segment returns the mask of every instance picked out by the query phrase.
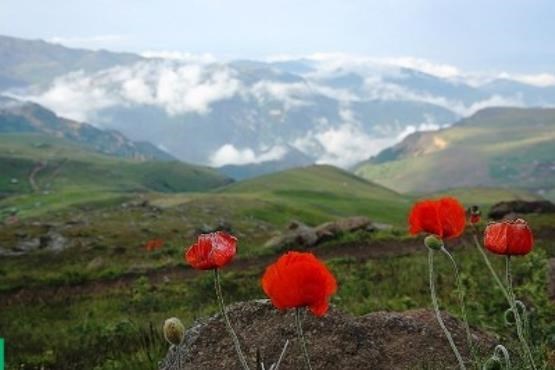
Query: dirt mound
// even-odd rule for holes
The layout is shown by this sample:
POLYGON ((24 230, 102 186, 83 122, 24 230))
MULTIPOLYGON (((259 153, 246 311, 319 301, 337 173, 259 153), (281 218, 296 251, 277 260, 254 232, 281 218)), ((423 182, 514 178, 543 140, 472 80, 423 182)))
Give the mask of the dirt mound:
MULTIPOLYGON (((307 313, 303 324, 314 369, 412 369, 417 368, 440 369, 456 368, 456 360, 432 312, 425 310, 415 310, 402 313, 378 312, 359 317, 354 317, 332 308, 325 317, 319 319, 307 313)), ((261 368, 254 366, 258 354, 264 361, 266 370, 277 360, 286 340, 291 340, 280 369, 304 369, 300 344, 296 339, 293 311, 283 312, 274 309, 268 301, 262 300, 235 304, 229 308, 230 318, 240 338, 244 350, 253 370, 261 368)), ((170 350, 161 366, 163 370, 186 369, 240 369, 232 344, 220 315, 216 315, 188 330, 184 346, 170 350), (177 366, 178 354, 183 365, 177 366)), ((445 313, 444 319, 464 357, 469 359, 464 330, 461 322, 445 313)), ((473 331, 474 338, 484 354, 495 345, 492 337, 482 332, 473 331)))

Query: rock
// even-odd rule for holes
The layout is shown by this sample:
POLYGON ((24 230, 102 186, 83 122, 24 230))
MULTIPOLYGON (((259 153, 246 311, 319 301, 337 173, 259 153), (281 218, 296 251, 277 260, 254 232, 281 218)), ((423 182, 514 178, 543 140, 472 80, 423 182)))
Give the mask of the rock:
POLYGON ((492 206, 488 215, 491 219, 498 220, 503 218, 512 213, 515 214, 540 213, 555 213, 555 204, 552 203, 546 200, 538 201, 533 201, 516 200, 512 201, 500 202, 492 206))
MULTIPOLYGON (((457 362, 432 312, 428 310, 414 310, 401 313, 389 312, 377 312, 358 317, 354 317, 332 307, 324 317, 318 319, 309 313, 304 317, 303 325, 313 368, 318 369, 408 369, 420 368, 447 369, 457 368, 457 362)), ((293 311, 283 312, 276 310, 266 299, 235 304, 228 307, 229 316, 238 335, 244 352, 252 368, 259 352, 268 369, 277 359, 286 341, 290 341, 280 369, 304 369, 302 350, 296 336, 293 311)), ((225 325, 220 314, 197 323, 185 333, 184 344, 170 349, 160 368, 164 370, 189 369, 240 369, 230 336, 226 334, 225 325), (177 365, 178 356, 182 361, 182 366, 177 365)), ((465 359, 471 358, 466 343, 466 338, 463 323, 444 312, 443 317, 465 359)), ((481 331, 473 330, 480 354, 488 354, 495 344, 495 338, 481 331)))
POLYGON ((376 223, 374 222, 369 225, 368 226, 366 229, 368 232, 383 231, 391 230, 393 229, 393 225, 382 223, 376 223))
POLYGON ((224 220, 220 220, 216 225, 210 225, 204 224, 201 226, 196 228, 195 231, 195 235, 197 235, 216 232, 217 231, 223 231, 234 234, 234 231, 232 225, 228 222, 224 220))
POLYGON ((358 230, 366 229, 372 222, 366 217, 359 216, 357 217, 352 217, 340 219, 336 221, 328 222, 320 225, 315 228, 316 233, 319 239, 321 239, 332 236, 332 237, 345 232, 350 232, 358 230))
POLYGON ((101 269, 105 265, 104 260, 101 256, 97 256, 87 264, 86 268, 88 271, 92 271, 101 269))
POLYGON ((308 226, 298 221, 294 221, 290 222, 285 232, 272 238, 265 243, 265 246, 269 248, 283 248, 294 245, 304 247, 310 247, 327 240, 332 239, 344 233, 367 229, 373 224, 368 218, 359 216, 345 218, 321 224, 315 227, 308 226))
POLYGON ((288 229, 282 234, 274 237, 265 243, 265 246, 269 248, 280 248, 292 245, 307 247, 313 246, 318 242, 319 238, 314 228, 312 228, 298 221, 293 221, 288 225, 288 229))
POLYGON ((14 248, 13 247, 11 255, 19 255, 29 253, 36 250, 43 250, 57 252, 61 251, 67 248, 69 245, 66 238, 62 235, 50 229, 47 233, 42 235, 38 237, 30 238, 26 238, 23 240, 18 242, 14 248))

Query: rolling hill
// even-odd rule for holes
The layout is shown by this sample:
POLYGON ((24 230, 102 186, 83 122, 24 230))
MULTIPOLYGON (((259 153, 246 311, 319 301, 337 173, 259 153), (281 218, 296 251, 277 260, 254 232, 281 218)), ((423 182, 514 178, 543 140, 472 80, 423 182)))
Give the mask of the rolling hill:
POLYGON ((509 108, 489 108, 478 112, 474 115, 457 123, 451 127, 437 131, 416 133, 409 136, 400 143, 383 151, 378 155, 357 166, 355 171, 358 175, 401 192, 413 192, 428 193, 450 188, 484 186, 519 188, 530 190, 542 194, 550 194, 555 187, 555 109, 531 108, 527 109, 509 108))
MULTIPOLYGON (((265 212, 280 212, 278 208, 289 209, 290 217, 302 217, 307 214, 311 214, 316 222, 326 221, 335 217, 344 217, 356 215, 365 215, 375 220, 397 224, 403 224, 411 199, 383 187, 367 181, 341 169, 327 165, 313 165, 307 167, 291 169, 262 176, 234 183, 214 191, 214 195, 254 200, 272 204, 265 212)), ((253 215, 264 216, 254 211, 253 215)))
POLYGON ((140 161, 103 154, 64 139, 42 134, 30 133, 6 133, 0 135, 0 197, 5 197, 0 202, 0 208, 7 209, 13 207, 30 214, 38 214, 76 204, 124 197, 134 192, 176 192, 203 191, 230 183, 230 179, 219 174, 214 170, 206 167, 191 165, 176 161, 140 161))

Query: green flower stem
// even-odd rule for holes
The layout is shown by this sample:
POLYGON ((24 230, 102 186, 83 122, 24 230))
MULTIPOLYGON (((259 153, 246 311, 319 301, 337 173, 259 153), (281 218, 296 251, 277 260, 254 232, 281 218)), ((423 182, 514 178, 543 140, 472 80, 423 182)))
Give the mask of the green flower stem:
POLYGON ((517 307, 514 293, 512 283, 512 277, 511 258, 509 254, 506 258, 506 269, 507 291, 510 299, 509 303, 515 319, 517 334, 522 347, 524 353, 530 363, 532 369, 536 370, 536 368, 531 351, 524 335, 523 324, 517 307))
POLYGON ((473 237, 475 244, 476 247, 482 256, 487 266, 495 281, 501 290, 505 297, 508 303, 509 301, 510 303, 510 297, 507 290, 505 286, 494 269, 479 241, 478 239, 476 227, 475 229, 475 233, 473 237))
POLYGON ((303 331, 302 327, 301 318, 301 309, 296 307, 295 312, 295 319, 297 331, 297 334, 302 346, 303 353, 305 361, 306 367, 308 370, 312 370, 312 365, 311 367, 310 359, 307 348, 306 342, 303 331))
POLYGON ((459 366, 461 370, 466 370, 463 360, 455 344, 453 339, 442 318, 440 313, 438 301, 436 293, 435 281, 434 264, 434 251, 428 247, 429 282, 433 308, 438 322, 444 333, 447 338, 452 350, 456 356, 459 366))
POLYGON ((455 260, 449 251, 443 246, 441 250, 448 258, 452 264, 455 275, 458 293, 459 305, 460 303, 462 317, 466 333, 468 345, 473 358, 477 361, 477 357, 473 343, 469 324, 466 309, 464 291, 458 267, 455 260))
POLYGON ((237 354, 242 367, 245 370, 250 370, 247 362, 243 353, 241 349, 239 340, 231 324, 226 312, 222 292, 220 278, 219 270, 216 268, 214 271, 215 287, 217 298, 219 304, 220 310, 224 319, 228 332, 231 337, 237 354))

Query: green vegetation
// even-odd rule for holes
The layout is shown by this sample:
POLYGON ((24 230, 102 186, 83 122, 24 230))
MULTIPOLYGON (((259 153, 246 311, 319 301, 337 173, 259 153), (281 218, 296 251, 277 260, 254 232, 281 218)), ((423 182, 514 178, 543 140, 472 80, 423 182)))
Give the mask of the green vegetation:
POLYGON ((449 128, 434 132, 413 134, 404 141, 375 158, 362 164, 356 169, 356 173, 365 178, 401 192, 429 192, 461 186, 471 186, 479 184, 489 186, 519 188, 549 192, 555 187, 555 177, 552 169, 555 156, 555 109, 533 109, 494 108, 481 111, 449 128))
POLYGON ((181 192, 205 190, 223 185, 230 181, 212 169, 173 161, 136 161, 105 155, 86 149, 65 140, 37 134, 2 134, 0 138, 0 194, 15 195, 0 201, 0 209, 8 210, 16 207, 22 217, 33 216, 74 205, 128 197, 130 193, 151 191, 164 192, 181 192))
MULTIPOLYGON (((30 365, 44 364, 59 369, 79 368, 118 369, 150 369, 164 354, 167 349, 160 332, 164 318, 178 315, 188 327, 197 319, 217 313, 215 297, 206 293, 212 291, 212 274, 198 272, 186 281, 178 278, 153 283, 142 277, 136 278, 131 288, 116 288, 109 290, 101 290, 82 296, 68 297, 63 288, 47 302, 30 305, 16 303, 3 308, 3 317, 0 321, 0 331, 5 334, 8 353, 14 354, 8 360, 11 369, 21 362, 30 365)), ((328 261, 340 283, 340 290, 331 302, 340 308, 357 315, 383 310, 403 310, 429 306, 426 256, 424 248, 421 253, 406 256, 363 261, 347 256, 328 261)), ((469 303, 468 311, 471 324, 501 334, 513 354, 517 352, 517 343, 510 339, 512 330, 504 325, 502 314, 506 308, 502 295, 493 283, 477 251, 469 245, 454 252, 462 270, 462 276, 469 303)), ((547 257, 545 241, 540 240, 534 254, 516 260, 515 272, 518 283, 517 294, 533 308, 532 331, 538 362, 543 361, 546 348, 553 348, 552 338, 555 333, 555 327, 551 319, 555 313, 555 308, 547 299, 545 278, 547 257)), ((238 272, 225 272, 223 278, 226 301, 237 301, 264 297, 258 284, 263 265, 238 272)), ((455 315, 459 315, 457 295, 447 259, 438 258, 439 292, 442 306, 455 315)), ((494 266, 501 271, 503 263, 502 259, 493 257, 494 266)))
MULTIPOLYGON (((309 214, 313 216, 315 221, 322 222, 327 221, 332 217, 342 217, 356 215, 365 215, 375 220, 399 225, 404 223, 404 218, 410 204, 410 198, 401 195, 383 187, 364 180, 347 172, 331 166, 310 166, 271 174, 232 184, 216 191, 217 194, 232 195, 250 199, 258 199, 273 203, 275 206, 297 208, 300 215, 309 214)), ((258 214, 263 220, 265 215, 258 214)))
MULTIPOLYGON (((192 271, 183 265, 183 249, 193 241, 196 232, 224 225, 239 237, 239 255, 235 262, 247 267, 224 273, 225 300, 232 301, 263 297, 258 282, 264 266, 256 261, 277 251, 262 247, 268 239, 294 219, 312 225, 342 217, 359 215, 394 226, 393 230, 345 234, 320 246, 315 252, 322 253, 356 243, 370 247, 375 243, 385 243, 389 248, 407 242, 406 216, 414 198, 399 194, 330 166, 315 166, 285 171, 219 187, 227 181, 208 169, 173 163, 123 160, 85 151, 62 140, 34 135, 2 135, 0 139, 1 192, 11 194, 0 201, 0 214, 3 218, 17 210, 20 222, 0 226, 0 249, 11 251, 20 244, 54 235, 63 237, 66 246, 58 252, 39 249, 24 255, 3 257, 0 267, 0 333, 6 340, 8 368, 35 368, 43 365, 47 368, 150 369, 163 357, 167 349, 160 332, 164 318, 177 315, 188 325, 217 311, 215 299, 211 295, 212 275, 192 271), (33 190, 27 176, 37 164, 37 157, 47 162, 47 166, 36 173, 35 181, 40 191, 33 190), (165 243, 161 250, 147 252, 143 246, 150 239, 163 239, 165 243), (29 303, 36 293, 42 297, 29 303), (11 183, 12 176, 21 181, 11 183)), ((359 315, 378 310, 401 310, 428 306, 426 258, 423 252, 397 257, 364 260, 348 254, 328 260, 340 282, 340 290, 333 303, 346 311, 359 315)), ((534 307, 534 339, 538 349, 553 348, 554 327, 550 318, 554 313, 545 293, 545 273, 547 258, 555 256, 554 245, 540 235, 535 253, 517 261, 516 272, 519 296, 534 307)), ((503 327, 501 314, 504 302, 488 275, 476 251, 470 246, 455 251, 462 268, 465 285, 469 293, 471 323, 510 338, 510 329, 503 327)), ((524 191, 483 188, 460 188, 447 192, 459 197, 468 205, 476 203, 487 206, 498 199, 534 197, 524 191)), ((457 314, 457 298, 447 262, 439 259, 441 301, 450 312, 457 314)), ((529 216, 534 228, 552 233, 553 216, 529 216)))

